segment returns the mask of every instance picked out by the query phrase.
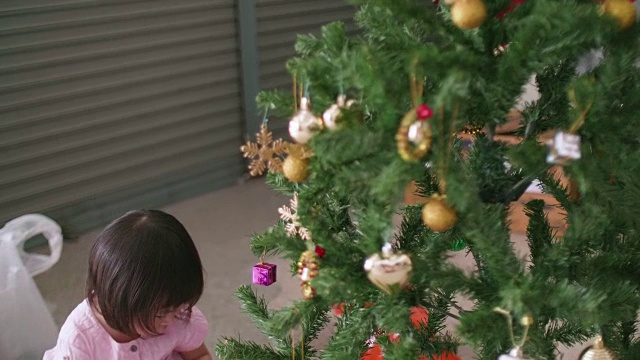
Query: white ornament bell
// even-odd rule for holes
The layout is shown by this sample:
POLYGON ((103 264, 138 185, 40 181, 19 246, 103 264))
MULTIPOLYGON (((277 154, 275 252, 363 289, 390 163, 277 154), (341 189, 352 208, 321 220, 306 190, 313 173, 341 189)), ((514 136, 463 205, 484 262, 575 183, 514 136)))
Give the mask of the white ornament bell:
POLYGON ((322 130, 323 126, 322 120, 317 117, 310 111, 308 98, 302 96, 300 103, 300 108, 291 119, 289 123, 289 135, 297 142, 303 144, 307 143, 316 132, 322 130))
POLYGON ((512 349, 511 349, 508 354, 499 355, 498 360, 528 360, 526 359, 525 359, 521 348, 520 347, 516 347, 512 349))
POLYGON ((340 121, 340 117, 342 114, 342 109, 351 107, 355 102, 354 100, 346 100, 346 95, 340 94, 337 99, 335 104, 333 104, 324 112, 322 117, 324 122, 324 126, 328 129, 332 131, 339 129, 341 125, 340 121))

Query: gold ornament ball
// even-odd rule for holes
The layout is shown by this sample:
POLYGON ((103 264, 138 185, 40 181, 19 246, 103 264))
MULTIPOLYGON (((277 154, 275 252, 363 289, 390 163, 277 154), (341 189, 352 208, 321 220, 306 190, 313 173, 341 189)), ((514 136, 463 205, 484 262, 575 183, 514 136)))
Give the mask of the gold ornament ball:
POLYGON ((595 341, 593 345, 584 350, 580 355, 579 360, 615 360, 616 358, 614 354, 608 349, 604 345, 602 338, 598 337, 595 341))
POLYGON ((285 159, 283 163, 283 172, 285 177, 289 180, 295 182, 303 182, 308 178, 309 174, 309 159, 301 158, 289 155, 285 159))
POLYGON ((443 232, 448 230, 453 227, 457 220, 457 215, 455 210, 446 203, 446 196, 434 195, 429 200, 424 206, 422 210, 422 219, 425 225, 434 231, 443 232))
POLYGON ((483 24, 487 16, 487 10, 483 0, 456 0, 453 4, 450 12, 452 21, 456 26, 462 29, 471 29, 476 28, 483 24))
POLYGON ((603 11, 607 14, 615 19, 618 23, 621 29, 626 29, 631 27, 635 23, 637 14, 636 13, 636 8, 634 4, 627 0, 606 0, 603 5, 603 11))

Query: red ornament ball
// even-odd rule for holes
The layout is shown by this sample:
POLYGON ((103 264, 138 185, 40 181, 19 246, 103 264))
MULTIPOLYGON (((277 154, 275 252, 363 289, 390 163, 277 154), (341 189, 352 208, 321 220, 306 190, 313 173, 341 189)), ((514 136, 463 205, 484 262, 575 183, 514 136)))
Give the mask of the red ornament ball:
POLYGON ((388 338, 391 343, 398 343, 400 340, 400 334, 398 333, 388 334, 388 338))
POLYGON ((345 311, 345 303, 340 303, 332 306, 332 310, 333 314, 337 317, 342 317, 345 311))
POLYGON ((418 329, 421 327, 425 327, 428 325, 429 315, 427 309, 421 306, 415 306, 411 308, 411 312, 410 319, 414 328, 418 329))
MULTIPOLYGON (((344 314, 345 310, 345 303, 343 302, 344 303, 340 303, 333 305, 332 306, 332 311, 335 316, 340 317, 344 314)), ((369 308, 371 307, 375 304, 371 302, 365 302, 365 304, 361 307, 365 308, 369 308)))
POLYGON ((379 344, 375 344, 367 350, 360 359, 361 360, 384 360, 383 352, 382 349, 379 344))
MULTIPOLYGON (((433 355, 433 359, 436 360, 461 360, 461 359, 457 354, 444 350, 441 354, 437 355, 433 355)), ((424 359, 429 359, 425 357, 424 359)))

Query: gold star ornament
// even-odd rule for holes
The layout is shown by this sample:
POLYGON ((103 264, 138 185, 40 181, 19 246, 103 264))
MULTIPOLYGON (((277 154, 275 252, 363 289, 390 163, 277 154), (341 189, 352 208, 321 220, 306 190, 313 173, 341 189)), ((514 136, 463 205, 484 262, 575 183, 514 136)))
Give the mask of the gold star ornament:
POLYGON ((287 152, 287 148, 290 144, 281 139, 273 140, 273 135, 264 123, 256 137, 256 142, 248 142, 239 149, 243 152, 245 158, 252 159, 248 167, 251 176, 261 176, 267 169, 271 172, 282 172, 282 166, 283 162, 281 156, 287 152))

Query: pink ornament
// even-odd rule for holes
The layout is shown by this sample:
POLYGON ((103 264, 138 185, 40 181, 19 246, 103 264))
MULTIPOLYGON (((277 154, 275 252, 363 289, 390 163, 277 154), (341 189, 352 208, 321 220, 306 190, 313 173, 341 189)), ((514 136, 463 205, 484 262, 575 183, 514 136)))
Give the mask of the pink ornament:
POLYGON ((252 283, 257 285, 268 286, 276 282, 276 273, 277 265, 268 263, 259 263, 254 266, 253 269, 252 283))
POLYGON ((425 120, 432 117, 433 115, 433 110, 425 104, 422 104, 418 106, 416 110, 418 119, 421 120, 425 120))

